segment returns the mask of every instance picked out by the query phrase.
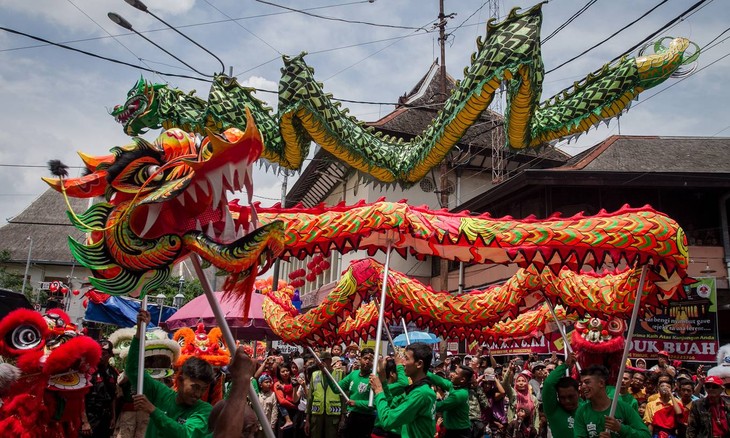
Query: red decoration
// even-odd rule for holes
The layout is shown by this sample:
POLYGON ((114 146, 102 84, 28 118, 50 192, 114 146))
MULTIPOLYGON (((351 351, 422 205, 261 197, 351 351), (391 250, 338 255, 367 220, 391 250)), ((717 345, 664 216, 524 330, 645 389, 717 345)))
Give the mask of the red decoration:
POLYGON ((52 292, 57 292, 60 286, 58 281, 51 282, 49 289, 52 292))
POLYGON ((310 273, 305 276, 307 277, 305 277, 307 281, 311 282, 315 281, 316 277, 316 275, 314 273, 310 272, 310 273))
POLYGON ((84 299, 82 303, 82 306, 85 308, 87 308, 88 304, 88 299, 84 299))
POLYGON ((60 290, 62 294, 67 294, 69 290, 68 287, 64 286, 60 289, 60 290))
POLYGON ((324 260, 320 265, 323 270, 329 269, 331 265, 329 261, 328 260, 324 260))
POLYGON ((72 292, 73 295, 76 296, 80 294, 80 291, 78 289, 74 289, 72 292))

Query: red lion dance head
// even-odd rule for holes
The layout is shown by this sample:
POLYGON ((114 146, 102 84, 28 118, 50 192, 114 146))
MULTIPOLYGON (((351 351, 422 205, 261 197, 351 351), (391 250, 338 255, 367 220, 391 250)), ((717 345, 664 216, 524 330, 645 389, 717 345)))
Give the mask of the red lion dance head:
POLYGON ((212 365, 216 373, 216 380, 210 387, 208 393, 203 395, 202 399, 212 404, 216 403, 222 399, 223 391, 224 375, 220 372, 220 368, 230 362, 230 353, 224 342, 221 330, 217 327, 212 328, 209 332, 205 332, 204 324, 198 324, 195 332, 190 328, 186 327, 178 330, 174 333, 173 339, 178 342, 181 348, 180 355, 176 364, 179 373, 180 368, 187 359, 193 356, 199 357, 212 365))
POLYGON ((44 316, 32 310, 19 309, 10 313, 0 321, 0 353, 3 357, 14 361, 22 374, 3 396, 3 405, 0 409, 0 437, 49 438, 77 436, 79 431, 84 397, 90 386, 90 376, 97 366, 101 356, 101 349, 98 343, 89 337, 80 335, 73 329, 65 312, 56 310, 44 316))
POLYGON ((576 354, 576 359, 583 369, 595 364, 607 366, 610 374, 609 381, 616 382, 618 370, 621 362, 625 340, 623 334, 626 328, 626 323, 622 319, 613 318, 607 321, 597 318, 590 318, 586 320, 578 321, 572 334, 571 345, 576 354))

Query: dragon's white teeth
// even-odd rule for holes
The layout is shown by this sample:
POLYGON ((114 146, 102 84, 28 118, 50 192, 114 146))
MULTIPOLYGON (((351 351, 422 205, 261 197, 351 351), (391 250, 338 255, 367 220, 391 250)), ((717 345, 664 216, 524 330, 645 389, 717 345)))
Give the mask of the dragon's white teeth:
POLYGON ((235 176, 236 166, 232 163, 227 163, 224 169, 225 169, 223 174, 226 182, 227 182, 231 189, 234 189, 235 185, 235 176))
POLYGON ((148 207, 148 212, 145 225, 141 233, 141 237, 144 237, 147 233, 152 227, 155 223, 162 209, 162 204, 149 204, 148 207))
POLYGON ((199 181, 197 185, 201 189, 205 196, 208 196, 210 192, 209 189, 208 183, 206 181, 202 180, 200 181, 199 181))
POLYGON ((216 208, 219 204, 222 195, 223 189, 223 183, 221 180, 219 171, 212 171, 205 177, 208 179, 212 193, 213 199, 212 206, 216 208))
POLYGON ((237 240, 245 236, 245 232, 244 227, 241 223, 237 227, 236 236, 236 240, 237 240))
POLYGON ((197 202, 197 193, 196 185, 191 185, 186 191, 185 193, 190 197, 193 203, 197 202))
POLYGON ((183 208, 185 205, 185 192, 184 192, 179 195, 178 195, 176 199, 177 199, 179 203, 183 208))
POLYGON ((195 229, 199 231, 203 231, 202 226, 200 222, 199 218, 197 218, 195 224, 195 229))
POLYGON ((235 224, 233 223, 233 219, 230 213, 226 207, 225 216, 225 224, 223 232, 221 235, 221 239, 225 242, 232 242, 235 238, 235 224))
POLYGON ((208 223, 206 231, 206 235, 214 240, 216 237, 214 226, 212 221, 208 223))

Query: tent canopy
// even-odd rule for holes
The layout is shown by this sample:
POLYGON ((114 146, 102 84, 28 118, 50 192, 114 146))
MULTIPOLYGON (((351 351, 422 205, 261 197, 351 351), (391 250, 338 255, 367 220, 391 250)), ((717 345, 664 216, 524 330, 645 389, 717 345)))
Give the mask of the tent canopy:
MULTIPOLYGON (((89 299, 84 318, 87 321, 116 325, 120 327, 133 327, 136 323, 137 315, 141 307, 141 301, 127 297, 113 296, 108 296, 104 301, 89 299)), ((156 327, 159 319, 160 306, 148 302, 148 310, 151 315, 150 327, 156 327)), ((174 307, 163 306, 162 318, 161 321, 164 322, 170 318, 176 311, 174 307)))

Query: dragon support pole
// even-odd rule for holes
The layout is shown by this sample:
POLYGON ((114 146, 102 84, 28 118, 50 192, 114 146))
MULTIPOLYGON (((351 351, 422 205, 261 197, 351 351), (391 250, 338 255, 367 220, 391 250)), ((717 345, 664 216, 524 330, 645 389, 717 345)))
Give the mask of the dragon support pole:
POLYGON ((640 306, 640 303, 649 265, 645 263, 642 267, 641 275, 636 293, 632 316, 629 326, 621 362, 618 374, 617 382, 615 386, 615 395, 612 401, 609 414, 610 417, 614 417, 621 389, 623 373, 624 373, 626 366, 626 362, 631 344, 640 306))
MULTIPOLYGON (((231 354, 231 360, 235 357, 236 342, 219 304, 202 269, 199 256, 193 253, 190 258, 210 306, 215 316, 217 322, 223 334, 226 343, 231 354)), ((266 438, 275 438, 274 433, 261 406, 258 396, 252 386, 249 386, 249 392, 248 397, 252 407, 258 419, 266 438)))

